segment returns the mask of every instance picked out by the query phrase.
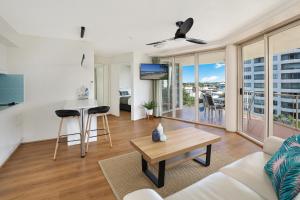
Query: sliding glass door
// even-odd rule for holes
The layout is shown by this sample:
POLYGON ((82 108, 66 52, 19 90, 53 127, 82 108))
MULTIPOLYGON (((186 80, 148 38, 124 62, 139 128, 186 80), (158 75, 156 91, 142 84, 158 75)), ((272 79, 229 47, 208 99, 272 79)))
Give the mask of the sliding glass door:
POLYGON ((265 110, 264 106, 265 104, 265 73, 264 44, 264 40, 260 40, 249 44, 242 47, 242 76, 243 80, 242 84, 242 88, 239 95, 242 95, 242 113, 241 117, 242 125, 242 131, 251 137, 257 140, 262 142, 264 138, 265 127, 266 123, 265 110))
POLYGON ((161 102, 159 103, 161 107, 161 115, 164 116, 169 117, 173 117, 172 114, 173 105, 172 102, 172 96, 173 92, 172 85, 172 74, 173 70, 172 63, 172 58, 170 57, 168 58, 161 58, 160 61, 161 64, 168 64, 169 68, 169 71, 168 78, 164 80, 160 80, 159 82, 161 90, 161 96, 160 100, 161 102))
POLYGON ((225 53, 222 49, 222 51, 218 51, 200 54, 198 56, 198 63, 199 61, 198 70, 198 74, 199 99, 198 118, 199 122, 207 124, 212 124, 221 126, 225 126, 225 53))
POLYGON ((176 109, 175 117, 179 119, 190 121, 195 121, 196 110, 195 107, 195 75, 194 54, 190 55, 188 55, 175 57, 175 65, 174 90, 176 91, 173 97, 174 102, 176 102, 175 111, 176 109))
POLYGON ((240 51, 241 58, 240 61, 240 82, 241 88, 239 129, 243 133, 252 138, 261 142, 267 137, 273 135, 285 138, 300 132, 300 116, 299 112, 300 104, 300 20, 267 34, 260 38, 241 46, 240 51))
POLYGON ((276 33, 269 37, 269 60, 270 66, 274 66, 269 70, 272 75, 270 78, 270 84, 272 91, 270 94, 270 102, 274 103, 269 107, 273 111, 270 116, 270 130, 272 131, 273 135, 285 138, 300 132, 300 114, 299 110, 300 108, 300 24, 298 26, 286 29, 286 30, 276 33))
POLYGON ((169 117, 194 122, 199 122, 205 124, 212 124, 218 126, 224 126, 225 118, 225 54, 224 50, 209 52, 191 54, 160 59, 160 63, 169 64, 169 78, 166 80, 161 80, 160 83, 161 92, 162 96, 161 103, 162 116, 169 117))

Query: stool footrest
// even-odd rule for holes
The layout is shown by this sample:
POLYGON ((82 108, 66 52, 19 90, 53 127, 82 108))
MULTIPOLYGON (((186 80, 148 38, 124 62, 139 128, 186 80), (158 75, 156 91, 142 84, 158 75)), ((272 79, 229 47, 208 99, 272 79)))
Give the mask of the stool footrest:
POLYGON ((94 136, 89 136, 89 138, 94 138, 99 136, 103 136, 108 135, 110 134, 98 134, 94 136))
POLYGON ((101 130, 105 130, 107 129, 100 128, 98 129, 88 130, 91 131, 96 131, 101 130))
POLYGON ((70 134, 63 134, 59 136, 62 137, 66 137, 72 135, 79 135, 77 134, 81 135, 81 133, 74 133, 70 134))
POLYGON ((60 141, 57 143, 65 143, 69 142, 82 141, 80 140, 68 140, 66 141, 60 141))

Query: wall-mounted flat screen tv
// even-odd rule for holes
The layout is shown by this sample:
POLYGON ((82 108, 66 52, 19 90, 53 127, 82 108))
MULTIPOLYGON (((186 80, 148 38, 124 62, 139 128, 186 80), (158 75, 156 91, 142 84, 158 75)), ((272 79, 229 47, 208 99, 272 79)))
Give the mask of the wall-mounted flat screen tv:
POLYGON ((168 68, 169 68, 167 64, 141 64, 140 67, 140 79, 143 80, 164 80, 168 79, 168 68))

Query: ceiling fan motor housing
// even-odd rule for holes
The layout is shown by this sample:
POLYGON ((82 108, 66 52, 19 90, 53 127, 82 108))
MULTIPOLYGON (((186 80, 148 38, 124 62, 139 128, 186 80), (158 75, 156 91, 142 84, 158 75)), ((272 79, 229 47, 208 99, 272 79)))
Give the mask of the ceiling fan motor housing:
POLYGON ((180 26, 185 22, 181 21, 177 21, 176 24, 176 26, 180 28, 180 26))

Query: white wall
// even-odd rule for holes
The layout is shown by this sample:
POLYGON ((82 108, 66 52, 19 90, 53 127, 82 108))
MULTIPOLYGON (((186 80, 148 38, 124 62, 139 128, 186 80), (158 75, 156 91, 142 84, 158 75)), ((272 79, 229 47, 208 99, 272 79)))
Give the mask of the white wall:
POLYGON ((22 139, 22 122, 21 109, 23 105, 19 104, 10 108, 0 111, 0 128, 1 126, 0 133, 0 168, 4 163, 19 145, 21 143, 22 139))
POLYGON ((151 57, 147 56, 144 54, 135 52, 133 55, 132 75, 133 79, 132 96, 132 109, 131 116, 132 120, 137 120, 146 117, 144 109, 142 106, 146 101, 153 100, 153 81, 149 80, 140 80, 140 64, 143 63, 152 63, 151 57))
MULTIPOLYGON (((22 125, 22 118, 21 112, 22 108, 22 104, 0 111, 0 128, 1 126, 0 133, 0 165, 1 167, 9 157, 22 141, 22 131, 21 133, 22 125)), ((18 41, 19 34, 16 32, 0 17, 0 73, 9 71, 7 64, 7 51, 9 46, 15 46, 14 42, 18 41)))
POLYGON ((59 121, 54 112, 55 110, 63 107, 65 100, 77 99, 76 93, 77 89, 83 85, 90 86, 91 99, 94 97, 94 90, 93 86, 94 76, 94 51, 92 45, 86 42, 77 41, 26 36, 23 36, 21 45, 16 48, 12 47, 8 48, 8 64, 12 73, 24 74, 25 88, 25 100, 22 112, 22 134, 25 142, 56 138, 59 121), (83 51, 86 56, 84 68, 80 66, 83 51))
POLYGON ((109 74, 110 74, 109 70, 109 65, 107 64, 95 64, 95 78, 96 76, 95 84, 95 88, 97 96, 96 97, 97 101, 99 105, 110 105, 110 89, 109 91, 110 83, 110 79, 108 75, 109 74))
POLYGON ((131 89, 132 76, 131 75, 131 69, 130 65, 120 65, 119 68, 119 88, 122 89, 131 89))
POLYGON ((7 70, 7 47, 4 45, 0 43, 0 73, 2 72, 6 72, 7 70))
POLYGON ((116 116, 120 116, 120 111, 119 107, 120 103, 119 88, 119 69, 120 69, 118 64, 111 64, 110 67, 110 88, 111 93, 109 94, 111 95, 110 102, 110 113, 116 116))

